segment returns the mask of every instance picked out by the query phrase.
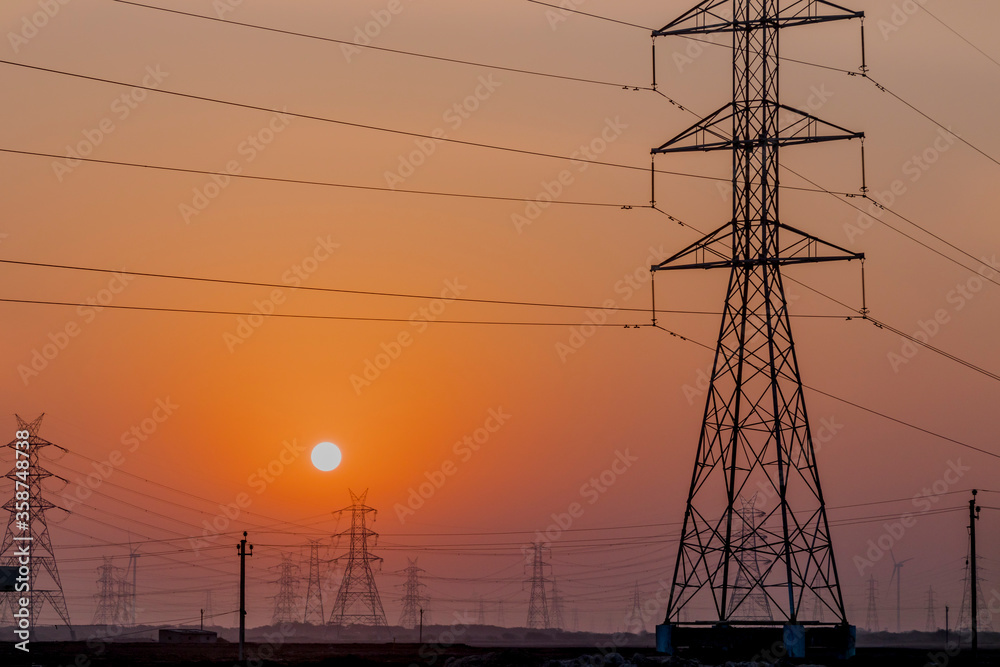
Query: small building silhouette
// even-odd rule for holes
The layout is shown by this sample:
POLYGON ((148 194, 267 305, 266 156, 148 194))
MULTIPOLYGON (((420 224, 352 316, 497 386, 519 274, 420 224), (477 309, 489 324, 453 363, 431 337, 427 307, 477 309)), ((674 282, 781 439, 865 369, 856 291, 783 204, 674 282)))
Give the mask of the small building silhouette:
POLYGON ((193 629, 181 629, 160 629, 158 639, 159 643, 216 643, 218 638, 217 632, 193 629))

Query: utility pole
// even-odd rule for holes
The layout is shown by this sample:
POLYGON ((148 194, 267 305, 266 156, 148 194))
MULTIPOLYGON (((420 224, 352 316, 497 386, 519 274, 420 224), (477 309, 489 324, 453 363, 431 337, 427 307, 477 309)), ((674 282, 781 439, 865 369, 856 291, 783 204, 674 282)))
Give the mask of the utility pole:
POLYGON ((422 643, 423 619, 424 613, 424 609, 420 607, 419 612, 419 627, 418 641, 421 645, 422 643))
POLYGON ((946 647, 950 639, 949 634, 950 636, 950 628, 949 609, 948 605, 945 605, 945 631, 946 647))
POLYGON ((204 632, 204 618, 205 610, 201 608, 200 613, 200 630, 204 632))
POLYGON ((976 505, 977 489, 972 489, 972 497, 969 502, 969 525, 971 558, 970 562, 971 582, 970 592, 971 598, 970 613, 971 633, 971 645, 973 662, 977 660, 978 642, 978 614, 977 595, 978 589, 976 543, 976 522, 978 518, 980 507, 976 505))
POLYGON ((243 531, 243 538, 237 547, 240 558, 240 599, 239 622, 239 660, 242 664, 244 660, 245 630, 246 608, 245 598, 246 578, 246 570, 245 565, 247 555, 252 556, 253 544, 249 545, 249 553, 247 550, 247 532, 243 531))

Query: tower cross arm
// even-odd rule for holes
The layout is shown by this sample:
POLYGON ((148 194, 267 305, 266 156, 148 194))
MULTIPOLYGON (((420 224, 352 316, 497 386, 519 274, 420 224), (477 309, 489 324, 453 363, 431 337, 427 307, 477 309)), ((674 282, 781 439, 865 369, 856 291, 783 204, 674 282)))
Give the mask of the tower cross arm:
POLYGON ((733 0, 704 0, 660 29, 652 32, 652 37, 669 36, 701 35, 751 30, 767 25, 779 28, 790 27, 841 20, 864 19, 864 11, 854 11, 825 0, 798 0, 792 3, 774 17, 759 20, 741 21, 734 19, 733 0))

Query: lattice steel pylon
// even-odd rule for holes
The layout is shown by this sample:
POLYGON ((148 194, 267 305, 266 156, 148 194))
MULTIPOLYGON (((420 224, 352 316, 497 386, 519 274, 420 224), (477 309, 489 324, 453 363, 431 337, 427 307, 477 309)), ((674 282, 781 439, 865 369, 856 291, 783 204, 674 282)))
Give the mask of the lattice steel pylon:
POLYGON ((0 592, 0 621, 13 620, 13 614, 20 598, 28 598, 31 618, 31 628, 37 628, 40 614, 46 601, 69 629, 71 636, 75 641, 75 631, 71 623, 45 513, 56 506, 44 497, 44 480, 54 475, 43 467, 40 452, 46 447, 53 446, 65 449, 38 436, 44 413, 30 423, 15 415, 17 422, 17 438, 6 445, 14 452, 15 466, 4 476, 14 482, 13 497, 2 506, 10 513, 0 548, 0 565, 19 568, 19 554, 25 543, 31 544, 29 569, 30 591, 0 592), (28 499, 27 521, 18 507, 19 499, 17 494, 26 490, 28 499), (18 442, 28 442, 27 449, 18 446, 18 442), (20 461, 27 461, 27 470, 20 465, 20 461))
POLYGON ((629 608, 625 615, 624 632, 628 632, 638 634, 645 631, 645 621, 643 617, 640 592, 638 582, 636 582, 632 598, 631 597, 629 608))
POLYGON ((739 512, 741 528, 733 550, 740 564, 733 587, 733 595, 730 600, 730 618, 736 620, 759 621, 769 621, 773 619, 767 594, 759 586, 762 568, 770 564, 770 559, 762 555, 758 535, 758 522, 767 514, 756 507, 758 494, 754 493, 749 500, 740 497, 742 506, 739 512))
POLYGON ((545 629, 551 627, 548 600, 546 587, 550 580, 546 575, 546 568, 551 566, 543 560, 543 551, 548 548, 540 542, 532 544, 532 552, 531 575, 528 581, 531 585, 526 628, 545 629))
POLYGON ((278 593, 274 597, 274 608, 272 618, 272 624, 291 623, 297 622, 299 617, 298 604, 298 593, 300 581, 296 575, 299 569, 290 556, 284 555, 277 567, 278 573, 278 578, 275 582, 279 587, 278 593))
POLYGON ((877 602, 878 595, 877 588, 877 582, 872 574, 868 580, 867 603, 867 609, 865 626, 868 631, 876 633, 879 629, 877 602))
POLYGON ((936 631, 937 629, 934 594, 932 585, 928 589, 927 605, 925 623, 925 631, 930 632, 936 631))
POLYGON ((556 579, 553 575, 551 579, 551 603, 550 607, 551 627, 557 629, 564 629, 563 606, 563 601, 558 588, 556 579))
MULTIPOLYGON (((969 570, 970 559, 967 555, 965 576, 963 578, 963 596, 960 608, 959 622, 956 628, 960 635, 966 638, 970 637, 971 619, 971 578, 969 570)), ((977 605, 978 609, 977 620, 977 632, 993 632, 992 618, 993 614, 984 602, 989 599, 984 595, 982 585, 983 578, 980 574, 976 577, 977 593, 977 605)), ((977 568, 979 573, 984 571, 981 565, 977 568)), ((982 560, 982 556, 977 556, 977 561, 982 560)))
POLYGON ((387 627, 387 620, 375 581, 372 563, 381 563, 382 559, 372 554, 368 549, 377 543, 377 534, 368 527, 368 515, 372 515, 373 522, 378 511, 366 505, 367 490, 359 495, 349 490, 352 505, 335 513, 351 512, 351 527, 338 535, 348 537, 350 542, 348 553, 335 560, 345 560, 344 573, 328 624, 337 626, 362 625, 387 627))
POLYGON ((727 622, 740 613, 752 590, 764 591, 777 624, 810 620, 801 605, 814 592, 843 627, 847 621, 793 341, 782 275, 784 266, 825 261, 864 259, 863 255, 832 244, 779 221, 779 148, 798 144, 864 137, 784 104, 779 101, 779 32, 786 28, 863 17, 863 12, 853 12, 823 0, 704 0, 652 36, 733 34, 732 101, 652 151, 653 155, 686 151, 731 151, 733 166, 733 219, 651 269, 655 272, 685 269, 729 268, 728 287, 664 625, 677 624, 687 607, 701 624, 727 622), (776 501, 755 529, 758 551, 771 562, 756 575, 741 562, 737 535, 740 495, 757 489, 776 501), (734 582, 742 574, 749 587, 736 591, 734 582))
POLYGON ((303 623, 323 624, 326 618, 323 609, 321 575, 319 550, 321 546, 319 540, 310 540, 309 545, 308 577, 304 608, 303 623))
POLYGON ((112 557, 104 557, 104 563, 97 569, 98 575, 97 584, 98 592, 95 596, 97 602, 93 619, 93 624, 99 626, 119 625, 122 618, 122 605, 123 599, 121 585, 124 579, 121 569, 113 565, 112 557))
POLYGON ((425 606, 427 599, 422 591, 425 586, 420 580, 420 573, 425 571, 417 565, 417 559, 408 559, 408 565, 403 572, 407 576, 403 586, 402 607, 398 624, 402 627, 410 629, 416 628, 419 622, 420 609, 425 606))

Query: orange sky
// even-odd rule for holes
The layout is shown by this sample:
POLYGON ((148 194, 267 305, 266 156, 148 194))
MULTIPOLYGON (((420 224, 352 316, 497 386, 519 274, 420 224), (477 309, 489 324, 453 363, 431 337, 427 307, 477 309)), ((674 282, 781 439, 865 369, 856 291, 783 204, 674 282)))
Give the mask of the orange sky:
MULTIPOLYGON (((573 529, 680 521, 704 403, 696 383, 711 354, 655 329, 608 328, 573 341, 586 312, 335 294, 194 283, 2 265, 3 298, 208 309, 400 318, 392 323, 270 319, 248 329, 233 315, 171 314, 2 303, 2 402, 9 417, 47 415, 41 435, 74 452, 51 464, 73 494, 92 464, 120 451, 125 460, 74 513, 52 515, 73 620, 90 621, 97 555, 126 555, 127 547, 94 545, 192 536, 243 492, 253 503, 215 544, 228 548, 245 527, 261 545, 252 565, 253 625, 270 620, 271 570, 283 551, 338 529, 328 512, 348 505, 348 488, 370 491, 388 574, 416 555, 430 575, 484 579, 477 584, 431 583, 440 614, 470 607, 473 593, 505 600, 507 623, 524 622, 519 545, 582 497, 586 510, 573 529), (580 488, 627 450, 638 461, 590 505, 580 488), (345 461, 334 473, 319 473, 299 450, 323 440, 340 443, 345 461), (452 473, 403 524, 397 507, 450 462, 452 473), (491 556, 408 549, 405 544, 502 543, 491 556), (567 323, 530 327, 427 323, 431 319, 567 323), (509 532, 525 534, 491 538, 412 537, 413 533, 509 532), (498 426, 476 450, 455 444, 491 424, 498 426), (50 344, 61 348, 34 374, 23 370, 50 344), (284 453, 281 472, 262 484, 260 472, 284 453), (265 534, 276 519, 295 524, 265 534)), ((553 205, 530 217, 525 202, 456 199, 235 179, 213 188, 212 177, 0 153, 5 202, 0 259, 371 291, 649 308, 648 282, 628 283, 625 277, 698 238, 652 210, 553 205)), ((0 8, 4 60, 257 106, 567 156, 605 134, 599 160, 645 166, 649 150, 691 124, 694 118, 650 93, 365 51, 345 55, 341 46, 98 0, 68 2, 34 34, 24 28, 40 4, 18 0, 0 8)), ((407 137, 148 92, 139 102, 128 87, 0 64, 5 96, 0 148, 58 154, 88 141, 96 159, 384 187, 419 144, 407 137)), ((960 142, 941 144, 937 126, 857 76, 790 64, 782 72, 783 101, 801 107, 826 99, 815 112, 838 125, 866 132, 867 184, 877 194, 898 187, 892 208, 978 258, 999 252, 997 165, 960 142), (930 149, 936 162, 923 171, 912 159, 930 149)), ((650 81, 648 32, 522 2, 403 2, 373 44, 645 87, 650 81)), ((795 319, 802 376, 812 387, 992 451, 997 384, 925 349, 894 371, 888 355, 901 352, 901 340, 860 320, 795 319)), ((782 221, 866 254, 867 296, 873 315, 908 333, 944 310, 932 344, 990 370, 1000 369, 995 339, 1000 292, 995 284, 961 295, 972 274, 878 224, 856 234, 857 210, 824 194, 784 191, 782 221)), ((894 18, 892 1, 865 2, 871 77, 992 156, 1000 155, 994 124, 999 68, 925 13, 894 18)), ((829 506, 913 497, 955 465, 972 466, 948 491, 995 487, 995 460, 809 392, 813 427, 837 425, 818 457, 829 506)), ((399 188, 536 198, 563 176, 561 200, 646 205, 649 173, 439 143, 399 188)), ((605 629, 636 579, 650 592, 673 572, 672 545, 557 552, 556 571, 584 626, 605 629)), ((142 619, 191 618, 211 588, 219 611, 232 604, 235 557, 222 550, 141 559, 142 619), (190 594, 172 592, 179 576, 192 585, 190 594)), ((955 609, 960 601, 966 525, 961 512, 921 518, 895 549, 908 558, 903 624, 922 628, 928 585, 955 609)), ((701 115, 728 101, 729 65, 726 50, 659 39, 658 80, 665 94, 701 115)), ((388 5, 384 0, 345 3, 245 1, 224 18, 347 40, 388 5)), ((655 196, 662 209, 700 229, 714 229, 729 217, 729 204, 714 181, 660 175, 655 196)), ((859 185, 857 142, 789 149, 784 163, 831 190, 855 192, 859 185)), ((878 521, 833 529, 851 620, 864 622, 863 579, 873 572, 888 592, 889 559, 860 575, 852 560, 885 530, 878 521)), ((859 65, 857 25, 807 28, 782 38, 783 55, 850 69, 859 65)), ((695 273, 658 278, 659 305, 716 311, 723 297, 724 276, 695 273)), ((688 8, 688 2, 575 0, 579 9, 657 28, 688 8)), ((1000 7, 981 1, 927 8, 988 52, 1000 7)), ((787 274, 860 307, 857 264, 795 268, 787 274)), ((728 177, 727 155, 659 157, 658 168, 728 177)), ((662 325, 712 345, 719 324, 716 316, 660 316, 662 325)), ((794 313, 844 314, 844 309, 791 284, 794 313)), ((919 511, 905 502, 830 512, 832 519, 919 511)), ((954 258, 962 255, 886 213, 885 221, 954 258)), ((382 592, 391 621, 398 615, 396 577, 386 574, 382 592)), ((995 550, 996 511, 984 511, 985 555, 995 550)), ((193 0, 169 6, 215 16, 212 2, 193 0)), ((617 312, 611 322, 647 323, 649 314, 617 312)), ((968 495, 941 497, 940 507, 960 507, 968 495)))

